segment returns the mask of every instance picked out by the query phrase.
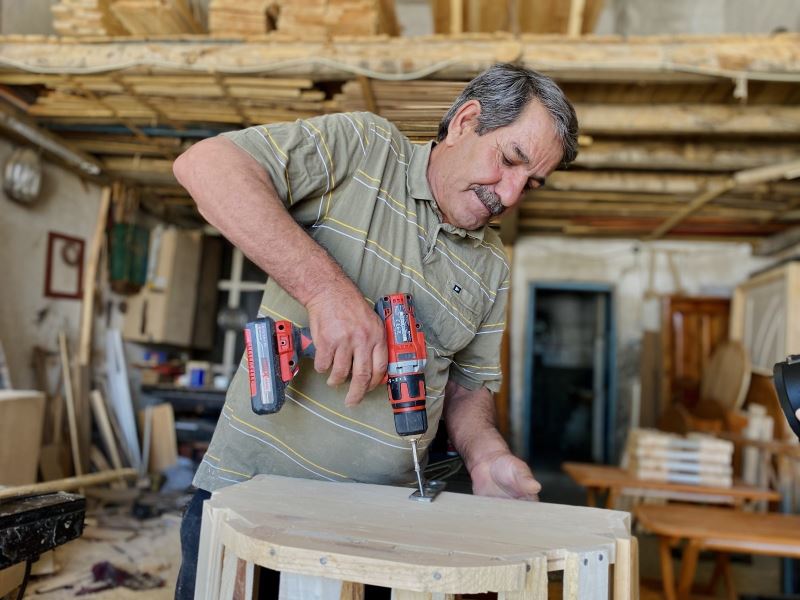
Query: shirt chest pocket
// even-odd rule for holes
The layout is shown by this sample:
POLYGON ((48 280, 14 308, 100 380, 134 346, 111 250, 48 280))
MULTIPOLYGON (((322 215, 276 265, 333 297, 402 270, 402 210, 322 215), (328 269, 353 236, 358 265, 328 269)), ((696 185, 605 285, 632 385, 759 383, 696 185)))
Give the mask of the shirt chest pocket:
POLYGON ((438 294, 432 290, 432 297, 428 296, 424 302, 425 315, 423 325, 429 343, 447 356, 452 356, 465 347, 472 341, 481 322, 484 308, 479 289, 475 286, 470 286, 453 278, 446 278, 438 288, 438 294))

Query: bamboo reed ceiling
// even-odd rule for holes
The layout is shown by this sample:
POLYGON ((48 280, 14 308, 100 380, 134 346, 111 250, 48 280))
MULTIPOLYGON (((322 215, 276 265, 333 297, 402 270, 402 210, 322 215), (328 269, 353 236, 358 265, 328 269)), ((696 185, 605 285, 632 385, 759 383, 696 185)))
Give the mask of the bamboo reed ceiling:
MULTIPOLYGON (((644 237, 707 191, 723 185, 735 172, 800 160, 800 35, 784 34, 770 37, 732 36, 714 38, 570 39, 560 36, 479 35, 412 39, 379 37, 299 42, 281 35, 219 41, 200 36, 183 36, 178 39, 90 39, 0 38, 0 97, 64 143, 100 162, 106 177, 119 177, 139 187, 148 207, 165 213, 192 209, 170 172, 173 158, 201 138, 248 125, 306 118, 334 111, 373 110, 395 123, 402 132, 418 142, 434 138, 439 120, 469 79, 497 60, 515 61, 555 76, 575 105, 581 125, 580 156, 571 169, 553 174, 546 188, 526 196, 515 219, 520 233, 644 237)), ((728 188, 689 213, 667 233, 675 237, 756 240, 800 224, 800 180, 778 179, 728 188)))

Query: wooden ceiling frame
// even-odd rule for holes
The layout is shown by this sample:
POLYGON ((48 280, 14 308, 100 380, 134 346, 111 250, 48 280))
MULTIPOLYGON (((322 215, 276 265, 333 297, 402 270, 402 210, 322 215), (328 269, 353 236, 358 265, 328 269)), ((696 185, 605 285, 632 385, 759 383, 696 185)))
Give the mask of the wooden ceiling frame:
POLYGON ((756 168, 738 172, 721 184, 715 186, 696 197, 687 205, 667 220, 644 239, 650 241, 659 239, 685 219, 716 198, 738 186, 759 184, 781 179, 792 179, 800 177, 800 159, 783 164, 756 168))
MULTIPOLYGON (((79 81, 68 75, 67 79, 71 84, 76 86, 83 95, 111 112, 119 122, 126 126, 135 136, 142 141, 149 141, 149 136, 137 125, 124 116, 120 115, 116 108, 101 97, 92 90, 87 88, 79 81)), ((174 159, 177 155, 173 152, 165 149, 161 152, 167 159, 174 159)))

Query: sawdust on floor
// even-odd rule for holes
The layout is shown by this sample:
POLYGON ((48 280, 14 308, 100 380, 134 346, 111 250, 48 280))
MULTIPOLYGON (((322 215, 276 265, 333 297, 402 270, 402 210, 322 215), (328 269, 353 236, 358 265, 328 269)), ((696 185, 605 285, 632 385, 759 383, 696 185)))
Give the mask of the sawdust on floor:
POLYGON ((88 519, 84 536, 57 548, 54 553, 58 571, 51 575, 31 577, 24 597, 45 600, 75 599, 77 592, 93 583, 92 566, 105 560, 126 571, 145 573, 164 579, 163 587, 146 590, 134 590, 123 587, 117 587, 88 594, 85 598, 93 600, 127 599, 148 600, 165 600, 174 598, 175 583, 180 565, 180 515, 168 513, 153 519, 140 521, 126 516, 101 517, 96 521, 88 519))

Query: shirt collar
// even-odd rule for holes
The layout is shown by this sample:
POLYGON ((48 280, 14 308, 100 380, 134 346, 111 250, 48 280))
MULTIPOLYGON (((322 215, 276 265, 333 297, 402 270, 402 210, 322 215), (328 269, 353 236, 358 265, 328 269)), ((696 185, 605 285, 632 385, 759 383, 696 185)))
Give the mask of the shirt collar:
MULTIPOLYGON (((422 145, 414 145, 408 167, 407 176, 407 191, 414 199, 427 201, 431 202, 437 216, 442 222, 442 215, 427 179, 427 169, 431 152, 435 142, 432 141, 422 145)), ((467 230, 448 223, 441 222, 439 227, 448 233, 462 237, 468 237, 475 240, 476 245, 483 241, 486 227, 475 230, 467 230)))

